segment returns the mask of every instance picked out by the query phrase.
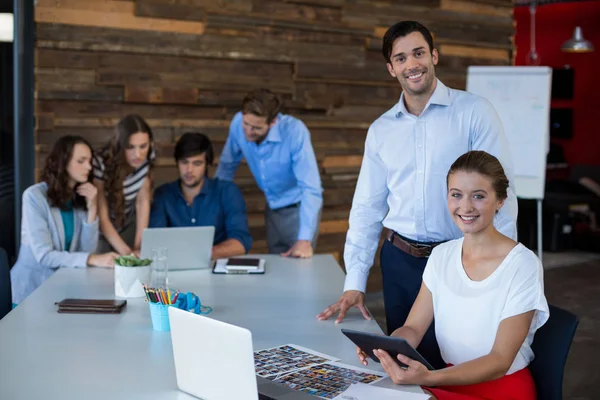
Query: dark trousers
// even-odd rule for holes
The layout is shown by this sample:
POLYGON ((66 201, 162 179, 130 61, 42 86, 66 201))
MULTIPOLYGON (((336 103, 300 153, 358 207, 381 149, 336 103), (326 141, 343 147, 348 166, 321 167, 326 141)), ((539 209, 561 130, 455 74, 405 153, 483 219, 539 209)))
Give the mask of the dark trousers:
MULTIPOLYGON (((428 259, 414 257, 399 249, 386 240, 381 251, 380 259, 383 281, 383 291, 388 335, 404 324, 420 290, 423 272, 428 259)), ((441 357, 435 334, 434 322, 432 323, 423 338, 417 350, 436 369, 445 367, 446 364, 441 357)))

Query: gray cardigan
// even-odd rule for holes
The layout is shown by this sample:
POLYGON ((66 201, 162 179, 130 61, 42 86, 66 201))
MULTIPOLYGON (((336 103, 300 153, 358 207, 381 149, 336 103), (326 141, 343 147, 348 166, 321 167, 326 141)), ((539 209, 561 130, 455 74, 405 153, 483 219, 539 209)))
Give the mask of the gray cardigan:
POLYGON ((88 255, 94 252, 97 246, 99 230, 98 218, 91 224, 87 224, 87 211, 82 209, 74 209, 74 233, 69 251, 63 251, 65 244, 64 227, 59 207, 50 207, 47 196, 47 185, 44 181, 30 187, 24 191, 23 195, 20 250, 17 261, 11 270, 11 279, 13 302, 17 304, 22 301, 56 271, 59 267, 86 268, 88 255))

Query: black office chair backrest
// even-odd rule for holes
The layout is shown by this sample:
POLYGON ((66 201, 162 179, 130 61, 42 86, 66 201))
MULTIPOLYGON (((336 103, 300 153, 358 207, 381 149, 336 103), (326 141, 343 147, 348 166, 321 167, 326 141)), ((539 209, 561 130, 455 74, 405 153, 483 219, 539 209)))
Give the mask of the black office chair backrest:
POLYGON ((551 400, 562 400, 562 393, 564 370, 571 343, 575 334, 579 321, 578 317, 570 312, 554 306, 550 305, 550 316, 546 324, 539 329, 536 333, 532 345, 532 349, 535 355, 534 361, 529 365, 536 387, 538 399, 551 400))
POLYGON ((3 248, 0 248, 0 319, 1 319, 12 310, 12 296, 11 289, 10 270, 10 266, 7 254, 3 248))

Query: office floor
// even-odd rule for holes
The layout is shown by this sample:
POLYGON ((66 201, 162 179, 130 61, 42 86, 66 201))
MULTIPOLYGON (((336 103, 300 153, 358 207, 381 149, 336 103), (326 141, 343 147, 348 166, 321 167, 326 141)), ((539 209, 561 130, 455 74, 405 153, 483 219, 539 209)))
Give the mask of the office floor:
MULTIPOLYGON (((580 317, 580 323, 573 343, 570 352, 565 371, 564 388, 564 400, 587 400, 600 399, 600 370, 597 366, 597 362, 600 358, 600 254, 595 253, 565 252, 563 253, 545 253, 543 257, 545 269, 545 292, 549 303, 568 310, 574 313, 580 317)), ((385 332, 385 317, 382 297, 381 293, 368 293, 367 298, 367 306, 385 332)))

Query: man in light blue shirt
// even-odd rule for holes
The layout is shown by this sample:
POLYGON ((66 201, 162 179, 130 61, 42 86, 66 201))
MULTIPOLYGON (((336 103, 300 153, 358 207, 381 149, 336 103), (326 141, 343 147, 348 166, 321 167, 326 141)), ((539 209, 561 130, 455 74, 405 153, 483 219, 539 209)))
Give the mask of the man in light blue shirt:
MULTIPOLYGON (((490 103, 483 98, 463 91, 448 88, 434 76, 438 55, 430 31, 418 22, 405 21, 393 25, 385 34, 382 49, 390 75, 397 78, 403 90, 400 101, 371 125, 367 135, 364 155, 351 210, 344 256, 347 273, 344 292, 339 301, 318 315, 318 319, 326 319, 339 312, 336 322, 341 322, 349 308, 357 306, 366 318, 370 318, 364 306, 364 294, 367 280, 383 227, 389 229, 381 253, 384 299, 388 332, 392 332, 404 324, 422 283, 422 275, 430 252, 437 244, 463 236, 448 213, 446 177, 452 163, 460 156, 470 150, 482 150, 498 157, 511 183, 507 200, 495 219, 495 226, 505 235, 516 239, 517 204, 514 187, 512 161, 501 121, 490 103)), ((432 325, 422 341, 420 349, 425 357, 436 367, 441 361, 432 325)))
POLYGON ((241 160, 245 158, 258 186, 265 194, 267 203, 265 207, 265 225, 269 252, 287 256, 307 258, 312 257, 318 234, 322 204, 322 187, 316 159, 311 143, 309 131, 302 121, 291 116, 280 113, 282 102, 280 98, 266 89, 257 89, 247 94, 242 103, 242 111, 237 113, 232 120, 227 141, 221 154, 215 176, 224 180, 232 180, 241 160))

